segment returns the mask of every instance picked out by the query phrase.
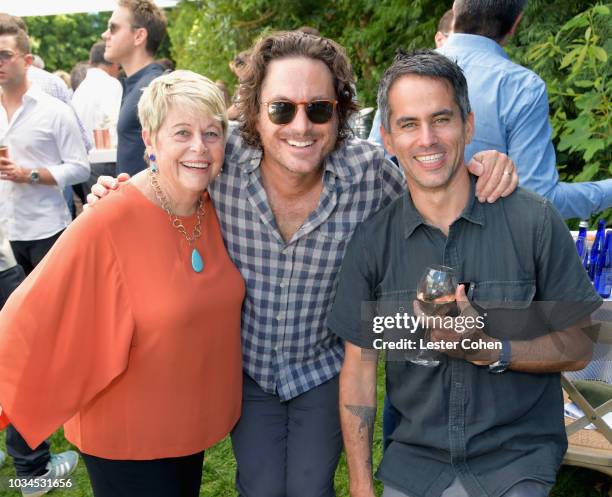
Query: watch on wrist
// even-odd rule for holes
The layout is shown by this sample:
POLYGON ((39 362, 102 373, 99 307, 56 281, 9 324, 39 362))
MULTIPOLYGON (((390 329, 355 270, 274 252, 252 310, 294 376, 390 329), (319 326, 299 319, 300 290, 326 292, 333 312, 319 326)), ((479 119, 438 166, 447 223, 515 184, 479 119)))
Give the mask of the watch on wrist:
POLYGON ((30 182, 31 184, 35 184, 39 183, 40 179, 40 175, 37 169, 32 169, 30 172, 29 176, 30 182))
POLYGON ((510 364, 511 354, 511 348, 510 341, 504 340, 502 342, 502 348, 499 360, 493 363, 488 366, 490 373, 497 374, 505 372, 508 368, 510 364))

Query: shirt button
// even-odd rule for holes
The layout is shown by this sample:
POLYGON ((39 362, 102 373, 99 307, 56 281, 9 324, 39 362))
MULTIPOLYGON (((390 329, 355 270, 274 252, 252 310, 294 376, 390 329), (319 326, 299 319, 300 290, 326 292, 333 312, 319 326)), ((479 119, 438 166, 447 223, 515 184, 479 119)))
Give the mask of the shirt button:
POLYGON ((281 282, 279 286, 281 287, 279 288, 285 288, 286 286, 286 284, 282 282, 281 282))
POLYGON ((454 385, 456 388, 460 388, 462 387, 462 383, 458 382, 455 382, 454 385))
POLYGON ((284 314, 282 313, 281 313, 279 314, 278 314, 276 318, 278 320, 276 321, 280 321, 284 318, 284 314))

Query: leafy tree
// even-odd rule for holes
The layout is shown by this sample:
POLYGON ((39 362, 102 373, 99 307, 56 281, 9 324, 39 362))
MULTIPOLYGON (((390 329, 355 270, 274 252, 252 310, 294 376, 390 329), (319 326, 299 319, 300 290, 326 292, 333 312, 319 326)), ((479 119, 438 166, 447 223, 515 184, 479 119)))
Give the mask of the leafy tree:
MULTIPOLYGON (((592 2, 567 2, 567 8, 558 13, 559 5, 536 4, 527 17, 525 26, 519 34, 517 44, 512 51, 513 57, 530 67, 546 81, 551 110, 551 118, 561 178, 566 181, 585 181, 610 177, 612 173, 612 124, 611 111, 612 89, 612 65, 608 55, 612 47, 611 33, 612 29, 612 4, 603 5, 592 2)), ((606 217, 612 221, 612 216, 609 212, 606 217)))
POLYGON ((340 0, 333 3, 314 0, 184 0, 172 11, 169 32, 172 44, 172 54, 178 66, 202 73, 213 79, 235 80, 228 67, 228 63, 237 53, 250 47, 257 37, 271 30, 294 29, 306 25, 316 28, 324 35, 336 40, 345 47, 354 67, 358 80, 358 93, 363 104, 375 104, 375 90, 382 72, 393 57, 397 47, 413 48, 433 45, 433 37, 438 19, 450 5, 430 0, 416 0, 407 5, 404 0, 340 0))
POLYGON ((552 109, 552 119, 555 136, 559 138, 558 150, 581 154, 582 160, 591 164, 591 168, 580 175, 579 180, 588 180, 596 177, 597 168, 592 167, 597 162, 591 162, 600 152, 607 153, 607 164, 611 163, 609 146, 612 135, 610 112, 612 66, 607 55, 611 47, 610 33, 612 24, 610 5, 593 5, 572 17, 551 33, 534 40, 516 54, 528 62, 546 81, 552 109))
POLYGON ((52 71, 61 69, 69 72, 77 62, 88 60, 89 50, 94 43, 100 39, 100 35, 106 28, 110 13, 106 12, 95 14, 79 14, 29 17, 25 18, 32 44, 33 53, 40 55, 45 62, 45 69, 52 71))
MULTIPOLYGON (((87 61, 89 57, 89 50, 93 44, 101 39, 101 34, 106 30, 111 11, 92 14, 81 13, 77 14, 46 16, 35 16, 23 18, 27 24, 29 34, 32 44, 32 51, 43 58, 45 65, 45 69, 52 72, 60 69, 69 72, 77 62, 87 61)), ((156 56, 160 58, 169 56, 170 48, 168 37, 166 37, 159 49, 156 56)))
POLYGON ((187 1, 183 0, 172 12, 169 27, 169 34, 172 46, 172 55, 179 67, 202 73, 212 79, 221 79, 235 83, 236 81, 228 66, 229 61, 239 52, 248 48, 257 37, 270 30, 294 29, 305 24, 317 27, 318 22, 310 23, 317 20, 321 2, 309 0, 193 0, 187 1))

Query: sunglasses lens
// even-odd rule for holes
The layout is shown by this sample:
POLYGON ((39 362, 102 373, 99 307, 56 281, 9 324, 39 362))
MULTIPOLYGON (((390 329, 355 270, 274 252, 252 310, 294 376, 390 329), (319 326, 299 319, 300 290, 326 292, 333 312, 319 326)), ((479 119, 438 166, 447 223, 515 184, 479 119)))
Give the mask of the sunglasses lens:
POLYGON ((321 124, 326 123, 332 118, 334 109, 334 103, 330 101, 313 101, 308 104, 306 108, 306 112, 308 117, 313 123, 317 124, 321 124))
POLYGON ((296 111, 296 106, 294 103, 287 101, 278 101, 274 102, 270 102, 267 107, 268 115, 270 120, 275 124, 281 125, 288 124, 292 120, 295 115, 296 111))

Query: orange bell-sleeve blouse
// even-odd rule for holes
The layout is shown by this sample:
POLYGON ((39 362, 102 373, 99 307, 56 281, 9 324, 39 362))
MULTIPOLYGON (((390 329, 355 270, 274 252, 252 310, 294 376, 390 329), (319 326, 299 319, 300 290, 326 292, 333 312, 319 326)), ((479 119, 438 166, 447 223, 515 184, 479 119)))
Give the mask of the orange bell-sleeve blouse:
MULTIPOLYGON (((202 234, 196 244, 206 265, 200 274, 191 268, 191 249, 182 234, 172 226, 167 214, 129 183, 82 214, 66 231, 24 283, 15 291, 0 314, 0 405, 5 415, 33 448, 65 422, 65 437, 85 453, 108 459, 144 460, 189 455, 209 447, 227 435, 240 415, 242 378, 240 339, 240 312, 245 290, 244 282, 226 252, 216 214, 208 195, 204 194, 206 213, 202 221, 202 234)), ((196 218, 181 218, 190 234, 196 218)))

